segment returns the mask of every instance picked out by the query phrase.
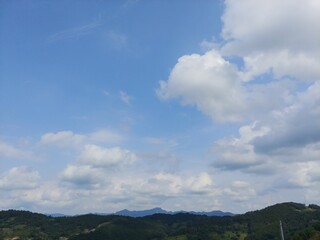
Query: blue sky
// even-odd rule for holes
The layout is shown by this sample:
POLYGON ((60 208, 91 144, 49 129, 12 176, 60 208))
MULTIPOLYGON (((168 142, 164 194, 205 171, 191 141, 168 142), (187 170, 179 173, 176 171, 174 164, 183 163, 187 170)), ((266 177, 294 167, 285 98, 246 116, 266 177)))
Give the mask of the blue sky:
POLYGON ((320 7, 318 2, 310 0, 304 2, 293 0, 256 2, 231 0, 175 1, 150 1, 138 0, 116 1, 11 1, 1 0, 0 8, 0 209, 16 208, 42 212, 61 212, 71 214, 91 212, 113 212, 124 208, 140 210, 159 206, 168 210, 208 210, 219 209, 238 213, 260 208, 277 202, 290 201, 319 204, 320 170, 320 84, 320 33, 316 25, 320 20, 318 14, 320 7))

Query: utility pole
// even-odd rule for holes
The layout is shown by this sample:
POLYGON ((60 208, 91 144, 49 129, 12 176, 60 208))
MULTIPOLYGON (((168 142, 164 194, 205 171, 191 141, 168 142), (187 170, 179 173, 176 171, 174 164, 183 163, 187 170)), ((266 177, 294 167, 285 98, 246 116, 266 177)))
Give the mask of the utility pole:
POLYGON ((280 228, 281 240, 284 240, 284 235, 282 225, 281 219, 280 221, 280 228))

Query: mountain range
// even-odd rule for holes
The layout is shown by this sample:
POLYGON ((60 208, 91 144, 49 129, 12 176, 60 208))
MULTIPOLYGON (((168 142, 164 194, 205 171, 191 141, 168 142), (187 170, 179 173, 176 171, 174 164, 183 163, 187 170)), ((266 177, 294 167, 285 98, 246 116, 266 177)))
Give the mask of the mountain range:
MULTIPOLYGON (((94 214, 103 216, 110 215, 115 215, 133 217, 142 217, 149 216, 155 214, 165 214, 172 215, 180 213, 189 213, 195 215, 218 216, 217 217, 228 216, 232 216, 236 215, 230 212, 225 212, 218 210, 206 212, 204 211, 200 212, 192 211, 182 211, 184 210, 176 211, 167 211, 162 209, 162 208, 157 207, 152 209, 144 210, 130 210, 124 209, 120 211, 118 211, 114 213, 94 213, 94 214)), ((67 215, 59 213, 49 213, 51 214, 46 214, 47 216, 56 217, 66 217, 71 215, 67 215)))
MULTIPOLYGON (((299 203, 288 202, 284 203, 276 204, 260 210, 232 216, 216 216, 198 215, 182 212, 174 214, 170 214, 158 213, 141 217, 136 217, 120 216, 121 212, 117 215, 104 215, 90 214, 68 217, 53 217, 37 213, 26 211, 10 210, 0 211, 0 239, 7 240, 88 240, 179 240, 276 240, 280 239, 279 223, 282 222, 285 239, 296 240, 320 240, 320 206, 312 204, 307 206, 299 203)), ((127 211, 121 213, 128 214, 141 214, 141 211, 127 211)), ((159 208, 147 210, 149 214, 155 211, 165 211, 159 208)))
POLYGON ((217 216, 221 216, 219 217, 226 216, 234 216, 235 214, 228 212, 219 211, 219 210, 207 212, 184 211, 183 210, 179 211, 168 211, 162 209, 162 208, 156 207, 158 208, 155 208, 147 210, 135 211, 131 211, 126 209, 113 213, 116 215, 134 217, 143 217, 155 214, 167 214, 172 215, 180 213, 189 213, 195 215, 217 216))

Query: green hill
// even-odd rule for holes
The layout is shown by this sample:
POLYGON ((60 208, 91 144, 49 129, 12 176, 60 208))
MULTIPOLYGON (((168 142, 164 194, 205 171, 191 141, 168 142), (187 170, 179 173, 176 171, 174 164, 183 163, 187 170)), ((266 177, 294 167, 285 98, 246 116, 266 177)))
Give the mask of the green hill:
POLYGON ((102 216, 90 214, 86 215, 71 217, 60 217, 56 218, 26 211, 9 210, 0 212, 0 239, 6 240, 29 239, 35 239, 39 240, 43 239, 78 240, 86 239, 95 240, 188 240, 233 240, 238 239, 247 240, 251 240, 255 239, 264 240, 280 239, 279 228, 279 221, 282 220, 284 232, 286 239, 299 240, 320 240, 320 207, 316 205, 312 205, 306 206, 302 204, 294 203, 282 203, 260 210, 230 217, 212 217, 182 213, 173 215, 161 214, 138 218, 134 218, 121 216, 102 216))

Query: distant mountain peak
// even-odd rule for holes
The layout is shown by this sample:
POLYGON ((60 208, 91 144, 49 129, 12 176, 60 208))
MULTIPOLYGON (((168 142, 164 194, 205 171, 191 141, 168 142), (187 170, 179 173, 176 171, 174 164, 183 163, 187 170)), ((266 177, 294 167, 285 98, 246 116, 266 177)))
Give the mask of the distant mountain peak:
POLYGON ((127 216, 134 217, 142 217, 150 215, 162 213, 163 214, 167 214, 168 212, 164 210, 159 207, 155 207, 157 208, 154 208, 146 210, 135 210, 131 211, 127 209, 122 210, 115 213, 115 215, 127 216))
POLYGON ((124 209, 113 214, 115 214, 116 215, 134 217, 142 217, 157 214, 167 214, 172 215, 182 213, 187 213, 195 215, 217 216, 234 216, 235 214, 228 212, 219 211, 219 210, 207 212, 186 211, 180 210, 182 211, 166 211, 159 207, 156 207, 151 209, 145 210, 132 210, 124 209))

